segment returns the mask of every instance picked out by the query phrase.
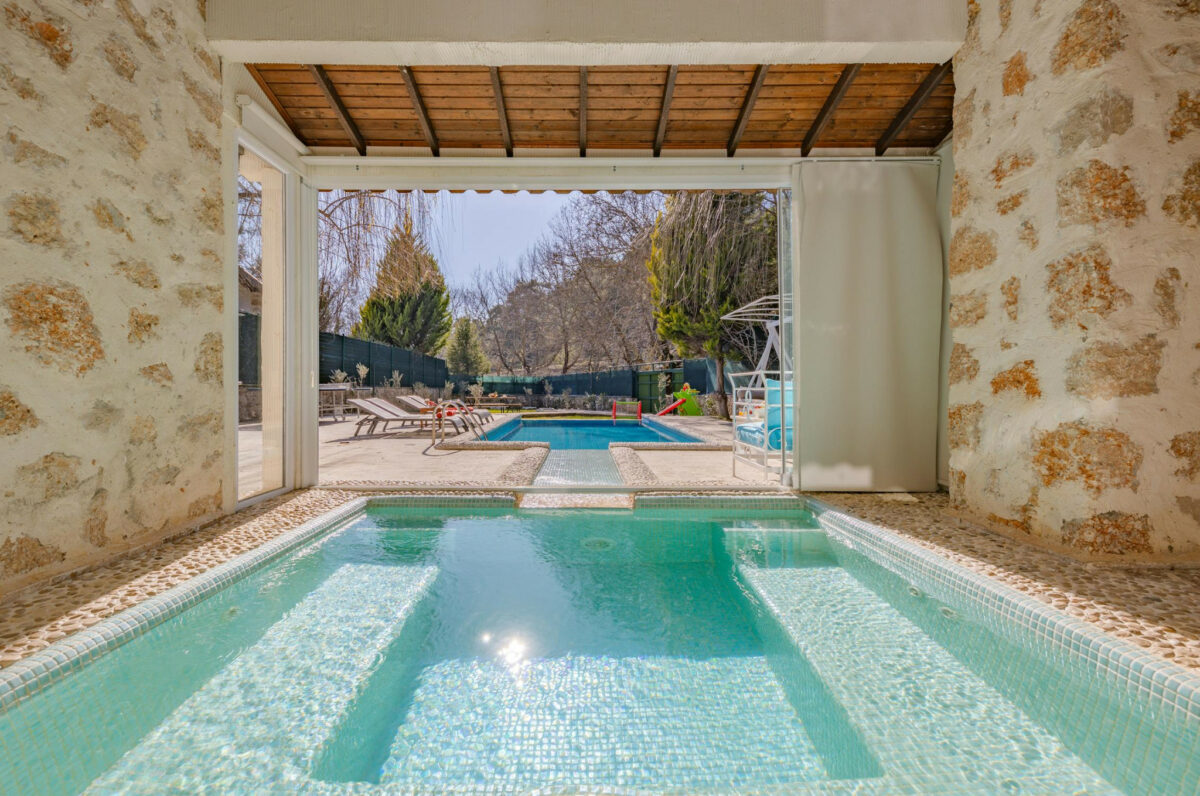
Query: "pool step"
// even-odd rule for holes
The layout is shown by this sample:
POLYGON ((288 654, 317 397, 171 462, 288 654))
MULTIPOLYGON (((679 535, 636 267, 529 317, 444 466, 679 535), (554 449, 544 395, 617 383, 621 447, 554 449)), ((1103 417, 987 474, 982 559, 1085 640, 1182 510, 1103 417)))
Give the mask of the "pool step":
POLYGON ((831 691, 882 766, 891 785, 905 792, 995 792, 989 788, 1022 793, 1113 793, 1113 789, 1059 741, 938 644, 909 619, 840 567, 766 569, 742 564, 738 568, 741 578, 760 599, 831 691))
POLYGON ((268 783, 282 790, 304 788, 313 758, 357 695, 385 649, 394 640, 437 575, 436 567, 349 564, 342 566, 266 632, 255 645, 243 651, 92 785, 95 792, 188 792, 201 782, 209 790, 255 792, 268 783))
POLYGON ((737 521, 722 528, 725 548, 735 561, 750 564, 759 568, 788 568, 806 566, 838 566, 825 532, 819 529, 797 528, 794 520, 781 519, 762 521, 737 521))
POLYGON ((635 502, 634 497, 631 493, 590 493, 568 492, 552 492, 548 493, 527 493, 518 498, 518 507, 524 509, 600 508, 633 510, 635 502))

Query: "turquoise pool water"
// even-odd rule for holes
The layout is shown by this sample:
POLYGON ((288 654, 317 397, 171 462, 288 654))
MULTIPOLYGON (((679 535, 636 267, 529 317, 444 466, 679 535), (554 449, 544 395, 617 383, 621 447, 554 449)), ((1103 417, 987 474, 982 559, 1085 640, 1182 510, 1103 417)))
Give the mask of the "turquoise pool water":
POLYGON ((379 507, 369 510, 315 541, 218 592, 0 713, 0 793, 132 792, 357 793, 526 792, 534 788, 702 792, 1037 793, 1193 793, 1200 774, 1200 728, 1096 676, 1088 660, 1034 655, 1028 646, 995 631, 986 604, 945 605, 800 512, 661 508, 630 511, 534 511, 379 507))
POLYGON ((610 442, 700 442, 695 437, 669 428, 653 421, 621 420, 538 420, 520 419, 486 432, 486 438, 493 441, 506 440, 545 442, 553 449, 592 450, 607 450, 610 442))

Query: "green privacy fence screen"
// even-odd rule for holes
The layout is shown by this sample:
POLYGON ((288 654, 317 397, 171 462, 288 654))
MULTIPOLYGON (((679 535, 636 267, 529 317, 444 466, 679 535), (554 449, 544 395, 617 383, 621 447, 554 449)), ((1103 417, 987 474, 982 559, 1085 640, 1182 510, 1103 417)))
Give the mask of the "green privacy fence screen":
MULTIPOLYGON (((685 382, 702 393, 716 392, 716 370, 714 361, 707 359, 688 359, 673 367, 659 367, 631 368, 580 373, 559 374, 541 377, 486 375, 475 380, 483 385, 485 392, 521 396, 530 388, 534 396, 544 396, 547 381, 556 396, 569 389, 572 395, 607 395, 617 397, 633 397, 643 401, 648 407, 659 403, 663 397, 658 379, 662 373, 670 374, 670 391, 680 390, 685 382)), ((452 382, 467 381, 464 377, 451 376, 452 382)))
MULTIPOLYGON (((449 380, 445 360, 406 349, 331 333, 321 332, 319 336, 319 379, 321 383, 331 382, 334 370, 342 370, 351 378, 358 380, 357 365, 361 363, 369 369, 363 385, 374 387, 383 386, 395 370, 402 376, 401 386, 410 387, 417 383, 440 388, 449 380)), ((245 385, 259 385, 259 315, 241 314, 239 318, 239 381, 245 385)))
MULTIPOLYGON (((559 395, 568 389, 572 395, 602 395, 636 398, 653 405, 662 399, 659 382, 660 374, 667 373, 670 377, 669 391, 679 390, 685 382, 703 394, 716 391, 716 368, 713 359, 685 359, 667 368, 661 365, 534 377, 495 375, 486 375, 474 380, 483 384, 485 392, 521 396, 528 387, 537 396, 545 396, 545 383, 549 382, 554 394, 559 395)), ((319 367, 320 383, 330 382, 333 371, 342 370, 351 378, 358 380, 356 366, 360 363, 369 368, 364 386, 379 387, 397 370, 402 376, 401 386, 410 387, 418 383, 439 388, 449 381, 465 383, 472 380, 449 374, 444 360, 406 349, 322 331, 319 335, 319 367)), ((259 385, 259 315, 241 314, 239 318, 239 381, 244 385, 259 385)))

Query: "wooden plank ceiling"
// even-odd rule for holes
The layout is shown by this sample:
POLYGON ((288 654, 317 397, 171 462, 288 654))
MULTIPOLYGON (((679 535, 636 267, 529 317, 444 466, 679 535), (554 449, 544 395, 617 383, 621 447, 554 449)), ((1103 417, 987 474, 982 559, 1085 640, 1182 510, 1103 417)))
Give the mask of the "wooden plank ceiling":
POLYGON ((654 153, 673 150, 723 150, 729 155, 759 149, 872 148, 881 155, 890 147, 929 149, 939 144, 951 130, 954 87, 950 64, 721 65, 552 67, 356 66, 279 64, 246 65, 298 138, 311 147, 353 147, 364 155, 369 147, 419 147, 438 155, 444 149, 498 149, 511 156, 515 148, 571 148, 585 156, 589 149, 642 149, 654 153))

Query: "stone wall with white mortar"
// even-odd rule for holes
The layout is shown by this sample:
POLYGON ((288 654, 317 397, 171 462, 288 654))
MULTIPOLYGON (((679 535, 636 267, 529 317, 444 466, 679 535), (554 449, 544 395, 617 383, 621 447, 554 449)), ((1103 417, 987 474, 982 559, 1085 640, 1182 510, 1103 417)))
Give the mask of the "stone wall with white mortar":
POLYGON ((1194 0, 970 0, 968 36, 955 61, 956 98, 954 148, 956 171, 950 264, 953 341, 950 363, 949 431, 952 502, 1003 531, 1087 558, 1199 560, 1200 552, 1200 3, 1194 0))
POLYGON ((204 41, 204 0, 157 3, 146 0, 8 0, 0 12, 0 328, 0 593, 186 530, 212 517, 221 510, 223 406, 222 392, 223 214, 220 162, 221 66, 204 41))

